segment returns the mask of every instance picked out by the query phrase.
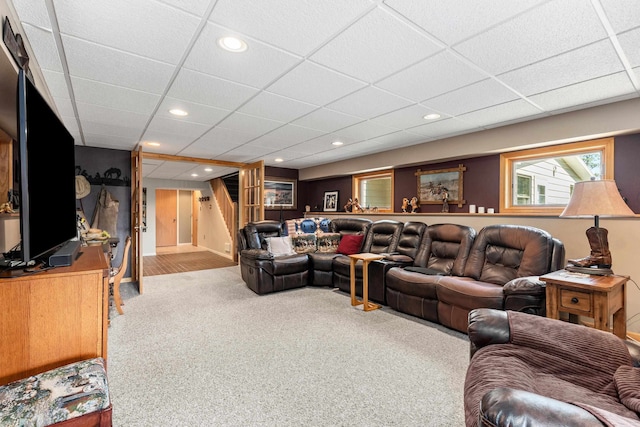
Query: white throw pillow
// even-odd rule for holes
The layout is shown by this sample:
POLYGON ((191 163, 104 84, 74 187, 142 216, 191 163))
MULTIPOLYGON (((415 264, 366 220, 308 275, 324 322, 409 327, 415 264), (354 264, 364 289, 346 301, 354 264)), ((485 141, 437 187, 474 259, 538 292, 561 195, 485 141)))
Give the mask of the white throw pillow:
POLYGON ((276 256, 280 256, 291 255, 296 254, 292 247, 292 242, 290 236, 283 236, 281 237, 270 237, 265 239, 267 243, 267 249, 272 255, 276 256))

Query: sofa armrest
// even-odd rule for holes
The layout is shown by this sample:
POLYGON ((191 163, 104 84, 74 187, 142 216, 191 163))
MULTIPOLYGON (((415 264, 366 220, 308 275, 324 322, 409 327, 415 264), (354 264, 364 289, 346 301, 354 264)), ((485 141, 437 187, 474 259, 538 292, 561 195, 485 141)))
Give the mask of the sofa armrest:
POLYGON ((602 427, 603 425, 596 417, 586 410, 574 405, 526 391, 507 388, 496 388, 485 394, 481 400, 478 415, 478 425, 505 426, 515 427, 520 426, 543 426, 560 425, 570 427, 602 427))
POLYGON ((471 310, 468 317, 468 335, 470 342, 470 358, 474 355, 477 350, 488 345, 495 344, 502 344, 510 342, 510 327, 507 312, 500 310, 484 308, 471 310))
POLYGON ((525 277, 516 278, 508 282, 504 285, 503 290, 505 296, 514 295, 538 295, 546 293, 546 283, 540 280, 539 281, 539 276, 529 276, 525 277))
POLYGON ((246 249, 241 251, 241 257, 252 260, 267 260, 274 259, 274 257, 271 253, 266 250, 262 249, 246 249))

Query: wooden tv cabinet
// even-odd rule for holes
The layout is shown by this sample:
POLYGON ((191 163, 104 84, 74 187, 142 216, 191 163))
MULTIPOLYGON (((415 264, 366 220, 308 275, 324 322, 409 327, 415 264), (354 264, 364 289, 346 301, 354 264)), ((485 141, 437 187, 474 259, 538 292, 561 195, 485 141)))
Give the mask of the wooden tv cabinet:
POLYGON ((0 279, 0 385, 76 361, 99 356, 107 359, 107 349, 109 274, 107 259, 102 246, 81 247, 80 255, 70 267, 59 267, 43 272, 15 277, 20 271, 11 273, 13 278, 5 271, 0 279))

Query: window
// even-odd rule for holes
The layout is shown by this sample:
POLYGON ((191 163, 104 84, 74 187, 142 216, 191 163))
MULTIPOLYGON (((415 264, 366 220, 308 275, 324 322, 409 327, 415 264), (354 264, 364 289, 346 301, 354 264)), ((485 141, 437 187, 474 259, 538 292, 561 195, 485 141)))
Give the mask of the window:
POLYGON ((588 180, 592 177, 599 179, 613 179, 613 166, 614 144, 613 138, 602 139, 507 153, 501 155, 501 192, 500 196, 501 212, 516 213, 560 213, 569 201, 576 182, 588 180))
POLYGON ((393 212, 393 188, 394 184, 393 180, 394 176, 393 171, 384 171, 380 172, 375 172, 353 176, 353 197, 357 198, 363 209, 370 209, 376 208, 380 212, 393 212))

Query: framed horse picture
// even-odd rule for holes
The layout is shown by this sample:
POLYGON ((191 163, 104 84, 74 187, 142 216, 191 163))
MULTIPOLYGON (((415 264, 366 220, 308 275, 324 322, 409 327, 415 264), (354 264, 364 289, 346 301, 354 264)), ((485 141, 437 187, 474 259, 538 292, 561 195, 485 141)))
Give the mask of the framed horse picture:
POLYGON ((456 204, 461 208, 466 202, 463 196, 463 172, 467 169, 461 164, 456 168, 442 169, 430 171, 424 171, 418 170, 415 175, 417 176, 417 190, 420 204, 442 204, 444 200, 449 204, 456 204))

